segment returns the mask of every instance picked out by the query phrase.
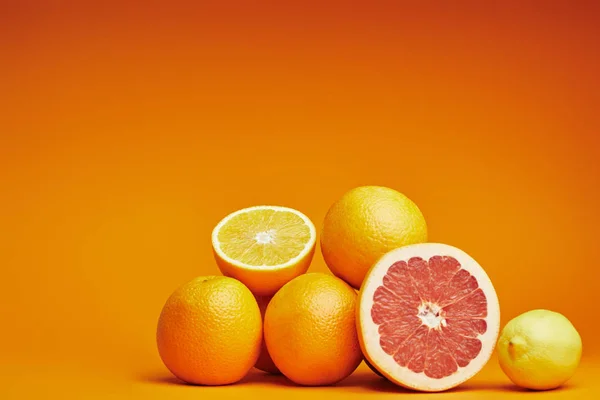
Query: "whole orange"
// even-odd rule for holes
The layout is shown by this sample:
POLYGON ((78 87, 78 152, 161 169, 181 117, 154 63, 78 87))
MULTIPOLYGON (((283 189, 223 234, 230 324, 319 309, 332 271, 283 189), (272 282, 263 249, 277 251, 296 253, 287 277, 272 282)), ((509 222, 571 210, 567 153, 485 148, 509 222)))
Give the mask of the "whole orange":
POLYGON ((267 307, 264 323, 264 337, 269 352, 275 364, 284 375, 295 383, 303 385, 324 385, 336 383, 350 375, 362 361, 362 355, 357 336, 355 317, 356 292, 342 280, 333 276, 320 273, 309 273, 295 278, 282 287, 272 298, 267 307))
POLYGON ((208 276, 195 278, 177 289, 168 299, 163 308, 158 322, 157 335, 158 351, 166 367, 178 378, 188 383, 208 385, 220 385, 233 383, 242 379, 255 364, 261 348, 262 328, 261 314, 257 303, 250 290, 237 280, 227 277, 208 276))
POLYGON ((330 270, 355 288, 359 289, 368 270, 380 257, 392 250, 403 246, 427 241, 427 227, 424 217, 417 205, 402 193, 386 187, 376 186, 361 186, 348 191, 329 208, 323 223, 321 233, 321 249, 324 259, 330 270))
MULTIPOLYGON (((257 361, 254 368, 273 374, 280 374, 280 372, 272 360, 265 343, 263 336, 263 340, 261 346, 261 352, 257 361)), ((264 314, 272 296, 255 296, 262 315, 264 319, 264 314)))

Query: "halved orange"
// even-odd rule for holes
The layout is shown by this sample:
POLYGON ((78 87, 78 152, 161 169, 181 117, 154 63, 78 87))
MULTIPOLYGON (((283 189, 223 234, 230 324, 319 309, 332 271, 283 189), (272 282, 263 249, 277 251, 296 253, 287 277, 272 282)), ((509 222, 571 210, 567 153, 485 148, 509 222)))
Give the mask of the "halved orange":
POLYGON ((316 231, 314 225, 306 215, 292 208, 277 206, 256 206, 239 210, 230 214, 220 221, 212 233, 212 242, 215 258, 219 268, 224 275, 240 280, 257 296, 270 296, 292 279, 306 272, 313 258, 316 240, 316 231))

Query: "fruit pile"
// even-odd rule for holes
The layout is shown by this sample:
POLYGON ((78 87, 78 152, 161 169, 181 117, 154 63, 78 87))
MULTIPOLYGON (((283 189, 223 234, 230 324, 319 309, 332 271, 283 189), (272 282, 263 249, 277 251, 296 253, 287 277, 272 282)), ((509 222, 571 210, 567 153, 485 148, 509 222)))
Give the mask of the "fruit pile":
POLYGON ((272 374, 280 373, 298 385, 327 385, 337 383, 350 375, 364 359, 373 371, 394 383, 414 390, 435 392, 453 388, 480 372, 497 348, 501 368, 515 384, 532 389, 550 389, 558 387, 572 377, 581 357, 581 338, 571 323, 561 314, 545 310, 533 310, 511 320, 500 333, 500 309, 494 286, 483 268, 464 251, 446 244, 428 242, 426 222, 419 208, 406 196, 390 188, 367 186, 352 189, 331 206, 320 229, 320 247, 324 260, 333 274, 306 273, 315 253, 317 233, 312 221, 299 211, 285 207, 261 206, 243 209, 226 216, 213 230, 212 239, 215 260, 223 276, 199 277, 181 286, 167 299, 159 318, 157 336, 159 354, 167 368, 178 378, 191 384, 222 385, 238 382, 254 367, 272 374))

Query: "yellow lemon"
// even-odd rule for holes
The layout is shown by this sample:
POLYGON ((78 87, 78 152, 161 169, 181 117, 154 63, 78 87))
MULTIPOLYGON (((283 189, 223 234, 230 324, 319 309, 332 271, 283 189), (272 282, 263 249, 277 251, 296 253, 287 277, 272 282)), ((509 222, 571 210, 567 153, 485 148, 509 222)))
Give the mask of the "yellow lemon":
POLYGON ((321 250, 326 263, 332 272, 358 290, 368 270, 379 258, 390 251, 403 246, 427 241, 427 227, 424 217, 417 205, 402 193, 389 188, 377 186, 363 186, 352 189, 346 193, 329 208, 323 223, 321 233, 321 250))
POLYGON ((582 350, 582 340, 576 329, 566 317, 559 313, 546 310, 532 310, 512 319, 502 330, 497 346, 500 365, 502 369, 512 382, 519 386, 530 389, 541 390, 553 389, 559 387, 573 376, 580 361, 582 350))

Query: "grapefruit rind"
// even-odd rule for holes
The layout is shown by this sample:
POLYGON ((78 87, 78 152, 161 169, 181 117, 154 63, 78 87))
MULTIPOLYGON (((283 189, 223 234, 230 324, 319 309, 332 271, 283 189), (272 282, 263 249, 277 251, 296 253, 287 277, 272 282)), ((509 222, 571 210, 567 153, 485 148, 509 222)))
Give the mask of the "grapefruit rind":
POLYGON ((391 251, 382 256, 368 271, 359 294, 357 312, 357 329, 361 349, 366 359, 389 380, 403 387, 419 391, 436 392, 447 390, 457 386, 471 378, 482 369, 491 357, 497 341, 500 325, 500 312, 498 298, 491 281, 485 271, 473 258, 463 251, 453 246, 437 243, 424 243, 405 246, 391 251), (458 260, 463 268, 477 279, 480 288, 484 291, 487 301, 488 313, 486 318, 487 326, 486 332, 478 337, 482 344, 481 352, 465 367, 459 368, 455 373, 440 379, 431 378, 422 373, 416 373, 398 364, 393 357, 384 352, 380 344, 380 336, 377 325, 372 321, 371 310, 374 304, 373 297, 376 289, 383 284, 383 278, 393 263, 403 260, 407 261, 412 257, 419 257, 426 259, 439 255, 452 257, 458 260))

